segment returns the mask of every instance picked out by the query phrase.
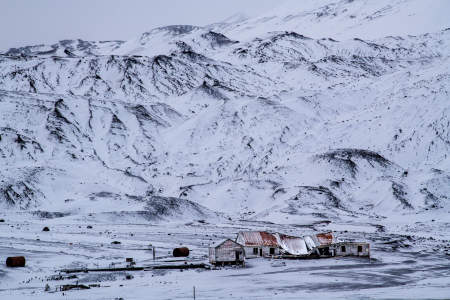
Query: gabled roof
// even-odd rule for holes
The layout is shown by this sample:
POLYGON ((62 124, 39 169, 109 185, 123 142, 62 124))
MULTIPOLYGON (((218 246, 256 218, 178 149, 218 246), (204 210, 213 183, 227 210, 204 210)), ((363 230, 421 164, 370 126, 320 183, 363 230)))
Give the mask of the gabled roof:
POLYGON ((237 242, 245 246, 259 246, 280 247, 287 252, 294 255, 305 255, 312 251, 316 247, 330 245, 336 242, 332 232, 324 233, 319 233, 314 235, 301 237, 291 236, 277 233, 273 234, 262 231, 242 231, 238 233, 237 242))
POLYGON ((279 245, 277 241, 277 238, 272 234, 267 232, 261 231, 242 231, 238 233, 238 235, 237 242, 245 246, 269 246, 278 247, 279 245))
POLYGON ((329 233, 320 233, 313 235, 306 236, 304 237, 307 244, 309 248, 319 247, 328 246, 334 243, 336 243, 336 238, 334 237, 332 232, 327 232, 329 233))
POLYGON ((334 242, 334 238, 332 232, 327 232, 329 233, 320 233, 316 234, 317 241, 321 244, 319 245, 329 245, 333 243, 334 242))
POLYGON ((233 243, 234 244, 236 244, 236 246, 243 247, 240 244, 228 238, 224 239, 217 241, 210 245, 211 248, 215 248, 220 246, 226 242, 229 241, 233 243))

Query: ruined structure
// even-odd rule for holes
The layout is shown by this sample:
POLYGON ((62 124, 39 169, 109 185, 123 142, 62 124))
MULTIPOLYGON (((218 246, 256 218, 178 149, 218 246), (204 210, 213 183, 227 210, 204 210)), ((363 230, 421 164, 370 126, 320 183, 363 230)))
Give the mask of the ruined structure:
POLYGON ((335 254, 335 256, 353 256, 366 257, 370 257, 370 244, 365 242, 338 242, 340 243, 336 243, 331 246, 335 254))
POLYGON ((221 263, 238 263, 245 258, 267 257, 296 259, 309 258, 322 258, 340 256, 347 256, 370 257, 370 245, 365 242, 344 242, 338 241, 332 232, 325 233, 321 233, 299 237, 278 233, 271 233, 263 231, 242 231, 237 234, 236 242, 229 239, 221 241, 211 246, 209 249, 210 262, 214 264, 221 263))

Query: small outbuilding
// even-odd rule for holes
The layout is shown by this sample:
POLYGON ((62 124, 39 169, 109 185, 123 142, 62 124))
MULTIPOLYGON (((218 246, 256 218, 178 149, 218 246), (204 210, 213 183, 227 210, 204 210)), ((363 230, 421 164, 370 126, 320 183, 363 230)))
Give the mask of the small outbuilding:
POLYGON ((244 247, 245 253, 245 258, 265 257, 276 256, 280 254, 280 250, 279 245, 277 239, 275 235, 267 232, 257 231, 240 231, 237 237, 236 242, 240 244, 244 247))
POLYGON ((366 257, 370 257, 370 244, 365 242, 340 242, 332 245, 335 255, 336 256, 353 256, 366 257))
POLYGON ((244 264, 245 258, 245 254, 243 246, 230 239, 227 239, 216 242, 209 247, 209 259, 210 263, 215 265, 222 264, 222 265, 229 264, 244 264))

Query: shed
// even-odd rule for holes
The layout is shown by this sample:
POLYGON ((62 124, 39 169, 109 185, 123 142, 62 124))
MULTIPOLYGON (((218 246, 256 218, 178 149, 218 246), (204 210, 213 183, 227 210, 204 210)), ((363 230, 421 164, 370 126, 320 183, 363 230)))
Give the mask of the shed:
POLYGON ((211 264, 244 264, 245 256, 243 246, 235 242, 230 239, 225 239, 212 244, 209 248, 209 260, 211 264))
POLYGON ((236 242, 244 246, 245 253, 245 257, 247 258, 264 257, 278 255, 280 254, 279 245, 277 239, 275 235, 267 232, 261 231, 240 231, 237 237, 236 242))
POLYGON ((366 242, 339 242, 332 245, 333 250, 334 249, 336 257, 337 256, 351 256, 370 257, 370 244, 366 242))

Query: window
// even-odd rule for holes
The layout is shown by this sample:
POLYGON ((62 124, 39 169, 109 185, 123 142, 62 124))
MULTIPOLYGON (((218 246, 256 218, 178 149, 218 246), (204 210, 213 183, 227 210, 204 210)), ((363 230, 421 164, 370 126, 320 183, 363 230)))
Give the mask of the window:
POLYGON ((274 255, 275 253, 275 248, 270 248, 269 253, 271 254, 269 255, 274 255))
POLYGON ((258 248, 253 248, 253 253, 254 255, 258 255, 258 248))
POLYGON ((358 252, 363 252, 363 248, 360 244, 358 247, 358 252))
POLYGON ((341 252, 346 252, 346 247, 345 246, 341 246, 341 252))

